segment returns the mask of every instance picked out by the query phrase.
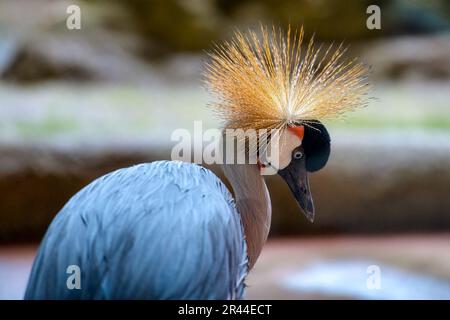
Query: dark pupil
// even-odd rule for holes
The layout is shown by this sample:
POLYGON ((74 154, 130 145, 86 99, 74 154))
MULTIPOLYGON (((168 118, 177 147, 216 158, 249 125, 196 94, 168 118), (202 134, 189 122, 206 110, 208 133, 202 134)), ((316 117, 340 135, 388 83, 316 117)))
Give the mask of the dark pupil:
POLYGON ((294 153, 294 157, 295 159, 299 159, 302 158, 302 153, 299 151, 298 151, 294 153))

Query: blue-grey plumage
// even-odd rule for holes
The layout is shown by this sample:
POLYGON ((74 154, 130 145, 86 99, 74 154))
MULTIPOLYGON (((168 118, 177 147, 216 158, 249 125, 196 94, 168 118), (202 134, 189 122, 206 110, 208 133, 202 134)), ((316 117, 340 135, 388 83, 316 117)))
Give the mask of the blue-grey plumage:
POLYGON ((160 161, 118 170, 96 180, 77 193, 62 209, 51 224, 40 247, 34 263, 25 295, 25 299, 230 299, 243 298, 245 285, 244 280, 248 270, 246 243, 242 223, 231 195, 223 183, 210 171, 198 165, 171 161, 160 161), (68 276, 66 270, 69 265, 78 265, 81 271, 81 289, 69 289, 66 284, 68 276))

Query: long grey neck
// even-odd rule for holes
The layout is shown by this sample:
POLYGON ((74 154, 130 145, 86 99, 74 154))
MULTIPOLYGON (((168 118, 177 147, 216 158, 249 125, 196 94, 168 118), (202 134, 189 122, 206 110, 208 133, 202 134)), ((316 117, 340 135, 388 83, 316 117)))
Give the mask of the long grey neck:
POLYGON ((271 205, 269 193, 263 178, 260 173, 257 165, 251 164, 227 164, 222 167, 225 175, 229 181, 233 189, 238 212, 240 213, 245 233, 247 245, 247 252, 249 260, 249 269, 253 267, 267 239, 270 228, 271 220, 271 205))

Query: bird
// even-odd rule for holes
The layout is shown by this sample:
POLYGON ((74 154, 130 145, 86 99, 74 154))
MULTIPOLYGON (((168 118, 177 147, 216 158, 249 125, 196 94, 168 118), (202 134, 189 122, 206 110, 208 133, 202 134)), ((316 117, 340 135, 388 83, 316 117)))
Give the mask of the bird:
MULTIPOLYGON (((231 40, 216 44, 209 52, 209 59, 205 66, 204 82, 213 99, 208 105, 223 121, 222 130, 235 129, 276 130, 282 143, 279 152, 280 160, 275 167, 263 159, 264 150, 259 148, 254 155, 258 161, 251 164, 224 163, 221 168, 232 189, 210 170, 199 164, 170 160, 139 164, 117 170, 96 179, 73 196, 53 219, 41 243, 34 261, 24 297, 26 299, 245 299, 246 277, 255 265, 269 234, 272 211, 269 192, 261 171, 270 166, 286 182, 293 196, 308 219, 313 222, 315 212, 307 174, 323 169, 329 159, 331 140, 323 121, 337 118, 366 104, 368 86, 366 66, 358 60, 344 58, 345 48, 341 45, 330 44, 325 50, 315 45, 313 36, 305 46, 303 27, 283 29, 261 25, 259 29, 250 29, 245 32, 235 31, 231 40), (70 286, 74 269, 79 271, 78 285, 70 286)), ((267 139, 274 139, 274 135, 268 135, 267 139)))

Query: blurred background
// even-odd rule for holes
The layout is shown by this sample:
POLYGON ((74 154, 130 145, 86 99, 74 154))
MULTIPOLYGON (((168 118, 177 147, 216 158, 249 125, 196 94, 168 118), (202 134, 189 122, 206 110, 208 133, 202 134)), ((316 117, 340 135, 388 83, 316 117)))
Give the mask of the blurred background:
POLYGON ((344 120, 327 123, 332 139, 332 154, 327 168, 309 177, 316 207, 316 221, 311 225, 303 216, 280 177, 267 177, 273 205, 273 220, 270 239, 248 280, 248 298, 277 299, 329 298, 350 299, 450 299, 450 2, 444 0, 422 1, 371 1, 291 0, 196 0, 102 1, 0 0, 0 299, 21 299, 37 246, 52 218, 72 195, 92 180, 112 170, 142 162, 170 158, 172 130, 179 128, 193 129, 193 120, 203 120, 206 127, 216 127, 220 124, 206 107, 209 98, 201 83, 202 66, 212 42, 229 38, 233 30, 257 26, 259 22, 282 26, 303 24, 308 37, 315 33, 318 42, 344 42, 350 46, 348 55, 357 56, 371 67, 372 97, 369 106, 350 115, 344 120), (381 7, 381 31, 366 28, 367 8, 371 3, 381 7), (81 7, 81 31, 66 28, 67 7, 72 4, 81 7), (380 268, 381 289, 371 289, 366 285, 371 264, 380 268))

